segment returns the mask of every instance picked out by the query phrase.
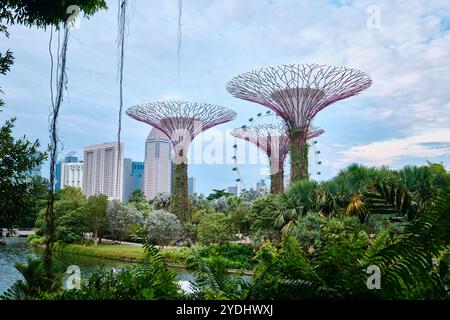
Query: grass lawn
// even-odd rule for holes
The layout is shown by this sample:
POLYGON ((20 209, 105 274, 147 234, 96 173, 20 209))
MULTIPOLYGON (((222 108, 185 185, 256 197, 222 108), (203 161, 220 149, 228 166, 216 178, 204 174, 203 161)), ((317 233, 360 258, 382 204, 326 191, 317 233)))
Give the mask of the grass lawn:
MULTIPOLYGON (((54 247, 54 251, 75 254, 111 259, 129 261, 138 261, 143 258, 144 252, 143 247, 126 244, 100 244, 94 245, 72 244, 57 243, 54 247)), ((187 258, 191 252, 191 248, 162 248, 160 252, 166 262, 177 264, 185 264, 187 258)))

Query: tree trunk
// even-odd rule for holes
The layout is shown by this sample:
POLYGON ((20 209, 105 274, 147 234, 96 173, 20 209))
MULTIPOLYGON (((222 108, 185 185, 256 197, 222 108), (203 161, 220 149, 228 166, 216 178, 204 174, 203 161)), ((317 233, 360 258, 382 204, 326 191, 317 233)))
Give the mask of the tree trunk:
POLYGON ((290 159, 291 164, 290 173, 290 184, 303 179, 309 180, 308 167, 308 145, 306 139, 306 130, 299 128, 295 128, 290 133, 290 159))
POLYGON ((274 195, 279 193, 284 192, 284 172, 283 170, 279 170, 278 172, 272 174, 271 177, 271 185, 270 190, 271 194, 275 194, 274 195))
POLYGON ((190 219, 190 213, 188 193, 188 187, 187 164, 182 162, 178 164, 174 163, 173 185, 173 189, 171 199, 171 212, 176 215, 179 219, 181 223, 188 222, 190 219))

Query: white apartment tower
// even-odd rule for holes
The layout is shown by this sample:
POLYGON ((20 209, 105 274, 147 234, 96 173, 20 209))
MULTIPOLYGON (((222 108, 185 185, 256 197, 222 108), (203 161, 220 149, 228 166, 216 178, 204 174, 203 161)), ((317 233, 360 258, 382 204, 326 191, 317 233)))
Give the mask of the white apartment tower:
POLYGON ((83 163, 81 162, 76 162, 74 163, 61 163, 61 190, 65 187, 69 187, 82 188, 83 176, 83 163))
POLYGON ((110 199, 122 200, 123 192, 123 185, 124 147, 122 142, 120 146, 120 155, 117 141, 115 142, 84 147, 84 162, 82 191, 87 196, 102 194, 106 195, 110 199), (119 174, 117 174, 117 170, 119 170, 119 174))
POLYGON ((152 199, 159 193, 170 193, 171 191, 172 168, 171 155, 171 143, 168 137, 162 132, 156 128, 153 128, 146 139, 145 146, 144 175, 144 193, 147 199, 152 199))

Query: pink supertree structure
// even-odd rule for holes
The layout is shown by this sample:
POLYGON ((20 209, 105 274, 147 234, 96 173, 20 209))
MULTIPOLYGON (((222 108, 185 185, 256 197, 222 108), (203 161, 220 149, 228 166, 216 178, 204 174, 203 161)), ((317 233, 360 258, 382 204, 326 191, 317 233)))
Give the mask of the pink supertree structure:
POLYGON ((308 179, 308 150, 307 139, 308 129, 317 113, 335 102, 358 94, 369 87, 372 82, 370 77, 365 73, 354 69, 315 64, 292 64, 266 68, 241 74, 233 78, 227 85, 227 90, 235 97, 260 104, 272 110, 280 116, 285 122, 290 142, 291 172, 290 183, 302 179, 308 179))
MULTIPOLYGON (((251 126, 245 126, 236 129, 231 132, 231 136, 251 142, 262 150, 269 158, 271 178, 271 193, 276 194, 284 191, 284 164, 286 157, 289 152, 289 137, 286 130, 286 125, 283 123, 272 124, 266 124, 251 126)), ((325 130, 318 128, 309 128, 307 135, 307 140, 315 138, 321 135, 325 130)))
POLYGON ((171 140, 174 153, 174 161, 173 188, 171 200, 171 212, 178 216, 181 222, 185 222, 189 220, 190 216, 188 192, 187 161, 187 152, 190 144, 197 135, 206 130, 217 125, 231 121, 236 118, 236 113, 230 109, 215 105, 204 103, 200 103, 180 101, 162 101, 132 107, 127 110, 126 114, 134 119, 148 124, 160 130, 171 140))

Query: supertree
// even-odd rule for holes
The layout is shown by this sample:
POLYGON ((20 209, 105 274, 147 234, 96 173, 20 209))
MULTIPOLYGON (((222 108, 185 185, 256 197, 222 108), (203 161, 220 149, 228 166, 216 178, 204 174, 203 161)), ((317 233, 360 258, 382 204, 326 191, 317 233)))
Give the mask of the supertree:
POLYGON ((367 74, 358 70, 348 68, 314 64, 294 64, 263 68, 257 71, 252 71, 238 75, 228 82, 227 89, 233 96, 263 105, 277 113, 285 121, 290 142, 291 172, 290 183, 302 179, 308 179, 308 146, 306 142, 308 129, 311 123, 318 112, 335 102, 358 94, 369 87, 373 83, 367 74))
POLYGON ((188 221, 190 217, 188 190, 187 163, 187 152, 190 144, 195 137, 202 132, 214 126, 234 120, 236 117, 236 113, 229 109, 219 106, 210 104, 179 101, 163 101, 130 107, 126 112, 126 114, 136 120, 147 123, 163 132, 171 141, 174 154, 173 188, 171 202, 171 212, 177 215, 182 222, 188 221))
MULTIPOLYGON (((289 152, 289 137, 286 130, 286 125, 283 123, 269 123, 252 126, 245 126, 236 129, 231 132, 231 136, 251 142, 258 147, 268 156, 270 165, 270 174, 271 184, 270 191, 273 195, 284 191, 284 164, 286 157, 289 152)), ((310 128, 307 133, 307 140, 315 138, 321 135, 324 131, 323 129, 315 128, 310 128)))

